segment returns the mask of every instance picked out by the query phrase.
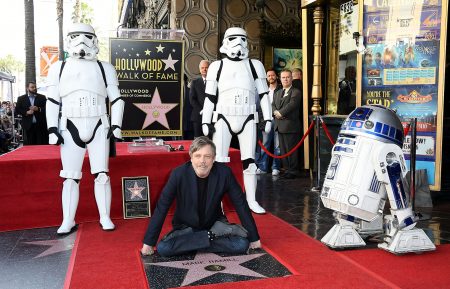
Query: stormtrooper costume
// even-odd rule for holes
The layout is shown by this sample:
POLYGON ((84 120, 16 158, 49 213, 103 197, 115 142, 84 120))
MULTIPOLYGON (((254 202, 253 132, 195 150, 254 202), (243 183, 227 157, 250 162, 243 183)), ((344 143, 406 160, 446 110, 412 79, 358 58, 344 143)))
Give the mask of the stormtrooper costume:
POLYGON ((66 48, 70 56, 65 62, 59 61, 51 66, 48 76, 48 100, 46 106, 46 115, 49 133, 49 144, 61 145, 61 159, 63 168, 60 172, 60 176, 64 179, 62 193, 63 221, 56 233, 61 234, 68 234, 76 227, 75 218, 79 197, 79 183, 82 176, 82 166, 86 150, 88 150, 91 172, 95 177, 94 191, 100 217, 100 224, 104 230, 113 230, 115 227, 110 218, 111 194, 111 186, 108 174, 109 138, 121 139, 121 131, 124 103, 120 96, 115 68, 109 63, 97 61, 98 41, 93 28, 86 24, 78 23, 71 26, 66 39, 66 48), (108 97, 111 105, 111 125, 108 121, 106 98, 108 97))
POLYGON ((403 128, 399 118, 394 111, 381 106, 367 105, 355 109, 344 122, 332 151, 332 156, 324 182, 321 197, 324 206, 335 211, 336 225, 320 240, 331 248, 344 248, 365 246, 364 238, 371 235, 383 234, 383 241, 378 247, 396 254, 434 250, 435 246, 422 229, 415 228, 418 219, 411 206, 403 186, 403 180, 406 174, 406 167, 405 158, 402 150, 403 140, 403 128), (386 199, 389 200, 391 215, 383 215, 386 199))
POLYGON ((263 65, 259 60, 248 59, 247 34, 242 28, 234 27, 226 30, 220 52, 228 56, 223 59, 210 64, 206 79, 206 97, 202 113, 202 128, 204 135, 214 134, 212 139, 217 148, 216 161, 221 162, 229 162, 228 152, 232 136, 237 135, 240 146, 241 157, 243 164, 244 183, 248 205, 253 212, 261 214, 266 212, 258 203, 255 197, 257 180, 255 159, 256 135, 256 125, 258 118, 256 107, 256 97, 259 97, 265 125, 265 130, 268 134, 271 128, 272 112, 268 94, 269 90, 266 81, 266 73, 263 65))

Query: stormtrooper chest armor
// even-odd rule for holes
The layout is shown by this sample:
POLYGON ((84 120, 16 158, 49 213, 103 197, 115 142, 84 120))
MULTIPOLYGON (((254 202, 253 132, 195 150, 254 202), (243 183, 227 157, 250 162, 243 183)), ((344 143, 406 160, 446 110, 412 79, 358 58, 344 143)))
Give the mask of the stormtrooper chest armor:
POLYGON ((216 108, 217 112, 227 115, 247 115, 256 112, 255 92, 256 90, 254 81, 248 60, 238 61, 232 61, 228 59, 224 59, 221 73, 218 84, 219 96, 216 108))
POLYGON ((69 117, 87 117, 98 116, 106 114, 106 106, 105 99, 107 94, 105 85, 98 62, 80 59, 69 59, 64 67, 61 75, 59 89, 62 105, 62 115, 69 117))

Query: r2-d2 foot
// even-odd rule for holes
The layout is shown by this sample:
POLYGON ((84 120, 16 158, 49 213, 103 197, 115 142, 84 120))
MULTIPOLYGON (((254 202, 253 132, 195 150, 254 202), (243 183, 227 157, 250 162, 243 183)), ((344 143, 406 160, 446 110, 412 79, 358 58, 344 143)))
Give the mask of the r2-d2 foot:
POLYGON ((417 252, 432 251, 436 249, 435 245, 429 237, 422 229, 416 228, 409 229, 405 228, 398 229, 399 226, 397 220, 391 215, 385 215, 385 229, 386 235, 384 238, 384 242, 378 245, 378 247, 385 250, 395 254, 400 254, 413 252, 417 252))

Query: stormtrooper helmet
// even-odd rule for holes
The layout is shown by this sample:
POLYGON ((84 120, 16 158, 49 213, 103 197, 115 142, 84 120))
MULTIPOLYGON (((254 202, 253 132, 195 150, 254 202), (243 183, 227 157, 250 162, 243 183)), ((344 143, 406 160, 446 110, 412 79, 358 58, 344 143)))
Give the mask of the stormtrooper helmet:
POLYGON ((244 59, 248 58, 247 38, 247 34, 245 30, 241 28, 237 27, 233 27, 227 29, 225 33, 221 48, 220 47, 220 52, 225 54, 231 59, 237 60, 240 59, 244 59))
POLYGON ((66 48, 68 52, 70 57, 82 59, 92 60, 96 59, 98 51, 98 40, 95 34, 95 32, 92 26, 88 24, 82 23, 73 23, 69 29, 66 39, 66 48))

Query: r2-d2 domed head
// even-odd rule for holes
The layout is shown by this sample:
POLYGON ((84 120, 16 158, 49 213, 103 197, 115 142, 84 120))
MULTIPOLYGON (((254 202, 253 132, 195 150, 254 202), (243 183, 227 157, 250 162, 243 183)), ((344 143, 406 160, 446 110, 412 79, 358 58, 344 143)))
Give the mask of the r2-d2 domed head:
POLYGON ((241 28, 237 27, 231 27, 226 30, 220 51, 222 53, 226 54, 229 58, 234 59, 244 59, 248 58, 247 38, 247 34, 245 30, 241 28))
POLYGON ((66 39, 66 48, 69 54, 69 57, 84 59, 93 60, 97 58, 98 48, 98 40, 96 36, 95 32, 92 26, 88 24, 82 23, 75 23, 70 26, 66 39))
POLYGON ((361 136, 377 140, 386 143, 394 143, 401 147, 402 147, 404 138, 403 127, 401 122, 395 111, 392 110, 383 106, 373 105, 366 105, 358 108, 351 112, 341 127, 340 134, 361 136))

